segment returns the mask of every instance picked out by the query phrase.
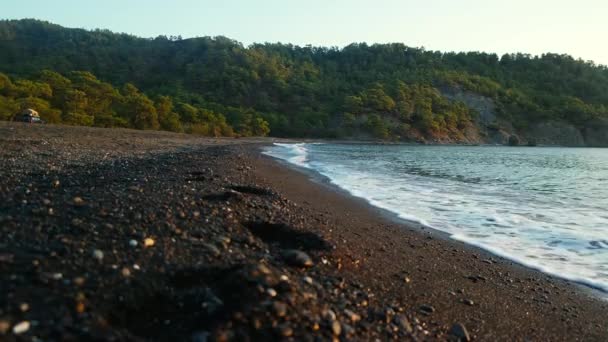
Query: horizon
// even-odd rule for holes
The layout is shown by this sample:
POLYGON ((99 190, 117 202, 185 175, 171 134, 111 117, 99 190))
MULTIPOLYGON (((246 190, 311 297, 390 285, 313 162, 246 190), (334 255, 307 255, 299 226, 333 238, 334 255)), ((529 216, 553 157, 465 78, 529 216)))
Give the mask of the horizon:
POLYGON ((582 0, 576 5, 541 0, 534 4, 527 4, 522 0, 517 0, 508 4, 491 4, 478 0, 466 0, 464 4, 451 4, 444 0, 436 0, 429 4, 408 6, 412 1, 381 0, 376 2, 360 1, 357 5, 341 0, 328 4, 315 0, 306 5, 296 4, 285 5, 275 0, 267 0, 257 5, 235 0, 217 4, 208 1, 178 0, 169 5, 157 0, 124 3, 116 0, 89 4, 85 0, 73 5, 69 0, 57 0, 52 7, 39 0, 24 0, 16 4, 0 6, 6 20, 35 19, 45 21, 65 27, 91 30, 100 29, 147 38, 152 38, 162 35, 187 38, 224 36, 248 46, 255 43, 280 43, 301 46, 336 47, 340 49, 353 43, 382 44, 398 43, 431 51, 452 52, 479 52, 499 55, 519 53, 537 56, 548 53, 563 54, 599 65, 608 65, 608 48, 593 42, 601 42, 608 33, 608 29, 602 22, 603 14, 608 13, 608 4, 595 0, 582 0))

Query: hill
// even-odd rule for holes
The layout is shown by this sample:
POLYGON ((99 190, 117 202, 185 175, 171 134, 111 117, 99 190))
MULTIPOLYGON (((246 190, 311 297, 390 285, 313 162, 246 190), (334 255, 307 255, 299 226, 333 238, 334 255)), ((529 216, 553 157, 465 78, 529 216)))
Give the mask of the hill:
POLYGON ((0 21, 0 84, 0 115, 6 117, 23 107, 34 107, 49 121, 109 127, 116 126, 183 131, 208 135, 263 135, 268 133, 274 136, 371 139, 432 142, 499 143, 515 142, 583 146, 608 146, 608 69, 592 62, 577 60, 568 55, 546 54, 539 56, 520 54, 497 55, 477 52, 461 53, 444 53, 396 44, 352 44, 341 49, 283 44, 255 44, 247 46, 225 37, 186 38, 161 36, 149 39, 102 30, 71 29, 36 20, 0 21))

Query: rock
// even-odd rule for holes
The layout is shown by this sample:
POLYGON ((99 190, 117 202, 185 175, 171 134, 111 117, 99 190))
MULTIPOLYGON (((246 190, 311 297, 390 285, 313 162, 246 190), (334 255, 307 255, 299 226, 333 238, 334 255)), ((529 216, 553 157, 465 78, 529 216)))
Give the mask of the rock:
POLYGON ((92 254, 93 258, 100 262, 103 260, 104 256, 104 254, 101 250, 95 249, 92 254))
POLYGON ((344 313, 351 321, 351 322, 355 323, 361 320, 361 316, 350 310, 346 309, 345 308, 344 313))
POLYGON ((144 241, 144 246, 147 247, 153 247, 155 244, 155 240, 151 238, 146 238, 144 241))
POLYGON ((313 285, 313 279, 311 277, 307 276, 306 275, 303 279, 304 282, 309 285, 313 285))
POLYGON ((121 271, 122 276, 126 277, 130 277, 131 273, 129 269, 130 268, 124 267, 121 271))
POLYGON ((210 243, 204 243, 203 245, 214 257, 218 257, 221 255, 221 251, 214 245, 210 243))
POLYGON ((284 303, 277 301, 275 302, 273 302, 273 309, 276 315, 280 317, 284 317, 286 315, 287 311, 287 305, 284 303))
POLYGON ((129 242, 129 246, 133 247, 137 247, 138 243, 136 240, 132 239, 129 242))
POLYGON ((450 335, 457 338, 459 340, 457 341, 462 341, 466 342, 471 340, 470 336, 465 326, 464 325, 460 323, 455 323, 451 328, 448 333, 450 335))
POLYGON ((81 207, 84 206, 85 202, 81 197, 74 197, 72 201, 73 205, 77 207, 81 207))
POLYGON ((469 299, 463 299, 462 302, 467 305, 472 306, 474 305, 474 301, 469 299))
POLYGON ((293 329, 289 326, 290 325, 286 323, 279 326, 278 325, 278 330, 282 337, 289 337, 293 335, 293 329))
POLYGON ((14 334, 17 335, 27 332, 30 328, 30 322, 28 321, 22 321, 14 326, 12 331, 13 331, 14 334))
POLYGON ((10 328, 10 324, 8 321, 4 320, 0 320, 0 335, 4 335, 8 332, 10 328))
POLYGON ((394 317, 394 322, 401 330, 410 334, 414 331, 408 319, 403 315, 398 315, 394 317))
POLYGON ((309 268, 313 266, 314 264, 311 257, 307 254, 301 251, 297 250, 288 250, 283 253, 283 257, 286 263, 291 266, 298 267, 302 267, 309 268))
POLYGON ((335 336, 339 336, 341 333, 342 329, 341 325, 339 321, 336 320, 331 323, 331 327, 332 331, 335 336))
POLYGON ((420 305, 419 310, 420 312, 426 315, 428 315, 432 314, 435 310, 436 309, 432 306, 424 304, 426 305, 420 305))
POLYGON ((19 305, 19 308, 21 312, 25 312, 29 311, 30 307, 29 304, 24 302, 19 305))
POLYGON ((73 279, 73 283, 77 286, 83 286, 86 280, 84 277, 77 277, 73 279))

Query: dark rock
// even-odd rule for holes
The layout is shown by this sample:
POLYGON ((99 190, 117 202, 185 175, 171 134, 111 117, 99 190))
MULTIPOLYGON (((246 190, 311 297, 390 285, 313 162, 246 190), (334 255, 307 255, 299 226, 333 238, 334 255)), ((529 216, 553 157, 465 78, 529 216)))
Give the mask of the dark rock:
POLYGON ((462 302, 467 305, 472 306, 475 304, 473 300, 467 299, 463 299, 462 302))
POLYGON ((297 250, 288 250, 283 253, 283 257, 286 263, 291 266, 308 268, 314 265, 312 258, 307 254, 301 251, 297 250))
POLYGON ((419 311, 424 314, 428 315, 432 314, 435 310, 436 309, 432 306, 428 305, 424 304, 426 305, 422 305, 419 307, 419 311))
POLYGON ((448 334, 457 339, 457 341, 462 341, 466 342, 471 340, 470 336, 466 328, 463 324, 459 323, 455 323, 451 328, 448 333, 448 334))
POLYGON ((414 331, 408 319, 403 315, 398 315, 394 317, 394 322, 399 328, 399 329, 410 334, 414 331))

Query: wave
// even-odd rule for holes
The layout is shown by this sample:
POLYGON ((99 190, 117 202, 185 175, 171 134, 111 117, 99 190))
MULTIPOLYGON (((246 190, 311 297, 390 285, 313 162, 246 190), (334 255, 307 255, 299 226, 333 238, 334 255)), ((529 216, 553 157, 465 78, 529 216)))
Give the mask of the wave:
POLYGON ((281 143, 274 143, 274 146, 280 147, 282 149, 266 149, 263 153, 270 156, 281 159, 285 160, 291 163, 301 167, 310 168, 308 161, 309 152, 306 143, 297 143, 293 144, 281 143))

